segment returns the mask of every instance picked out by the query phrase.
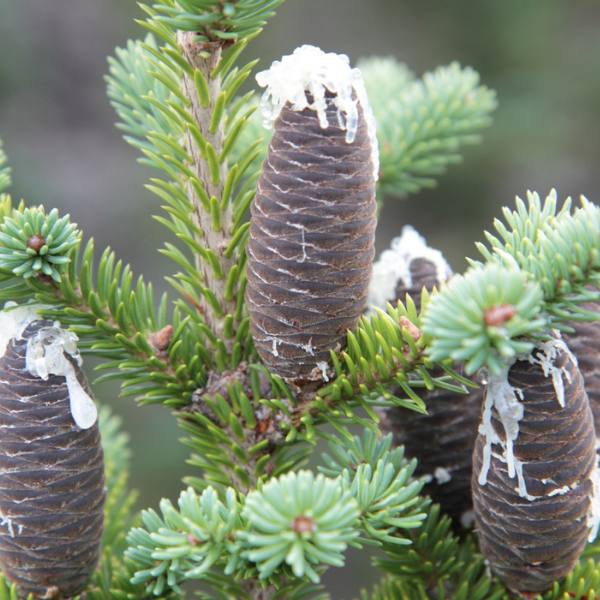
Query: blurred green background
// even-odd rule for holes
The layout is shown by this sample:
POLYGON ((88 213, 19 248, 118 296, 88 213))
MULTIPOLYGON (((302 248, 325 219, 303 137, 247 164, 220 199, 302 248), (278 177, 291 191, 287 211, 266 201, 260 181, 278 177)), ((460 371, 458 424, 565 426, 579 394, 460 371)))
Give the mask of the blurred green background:
MULTIPOLYGON (((595 201, 600 195, 600 2, 588 0, 287 0, 245 54, 246 59, 261 57, 260 70, 305 42, 349 55, 353 65, 360 56, 394 55, 418 74, 455 60, 479 70, 483 83, 497 90, 499 103, 493 126, 484 131, 484 144, 465 150, 465 161, 440 178, 438 187, 400 201, 388 201, 383 210, 377 241, 380 252, 406 223, 414 225, 433 247, 441 249, 457 272, 465 269, 464 255, 475 257, 474 241, 483 239, 482 229, 490 229, 502 205, 513 206, 515 196, 532 189, 544 195, 555 186, 561 199, 582 194, 595 201)), ((158 210, 159 200, 143 188, 152 172, 136 164, 137 153, 123 142, 113 124, 116 119, 103 91, 107 56, 130 37, 144 36, 144 30, 132 21, 143 16, 133 0, 0 0, 0 132, 13 169, 13 198, 70 213, 87 237, 93 235, 100 252, 108 244, 161 292, 167 289, 163 279, 173 266, 157 252, 157 240, 166 239, 166 231, 150 217, 158 210)), ((136 408, 132 398, 119 399, 118 388, 105 385, 97 387, 95 395, 122 415, 134 449, 133 485, 141 491, 139 507, 156 507, 162 495, 177 499, 181 477, 193 471, 184 464, 187 453, 171 415, 160 407, 136 408)), ((359 568, 367 559, 354 553, 343 573, 333 568, 327 578, 334 598, 353 598, 361 585, 369 585, 374 576, 359 568)))

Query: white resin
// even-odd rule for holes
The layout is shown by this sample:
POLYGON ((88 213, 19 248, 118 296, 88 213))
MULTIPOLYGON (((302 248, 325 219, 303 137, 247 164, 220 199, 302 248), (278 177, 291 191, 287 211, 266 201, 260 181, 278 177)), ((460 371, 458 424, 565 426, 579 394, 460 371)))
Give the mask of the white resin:
POLYGON ((515 458, 514 460, 515 464, 515 468, 517 476, 518 485, 515 491, 522 497, 530 501, 535 501, 540 497, 536 496, 530 495, 527 491, 525 479, 523 472, 523 467, 525 463, 515 458))
MULTIPOLYGON (((13 525, 16 522, 11 517, 5 516, 0 513, 0 526, 6 525, 11 538, 15 538, 15 533, 13 525)), ((24 528, 23 524, 16 523, 17 531, 17 535, 21 535, 24 528)))
POLYGON ((442 467, 436 467, 434 472, 434 476, 440 486, 441 485, 447 483, 451 481, 452 477, 449 471, 442 467))
POLYGON ((551 376, 558 401, 561 407, 565 407, 564 389, 563 374, 570 384, 572 382, 571 375, 566 367, 560 369, 554 365, 554 361, 558 357, 559 353, 566 353, 574 364, 577 365, 577 360, 562 339, 556 338, 545 342, 538 343, 536 347, 539 351, 536 356, 530 355, 528 360, 532 364, 536 364, 541 367, 545 377, 551 376))
POLYGON ((597 458, 596 465, 590 477, 592 484, 592 490, 590 496, 590 505, 588 509, 587 520, 587 524, 590 529, 588 540, 589 542, 593 542, 597 536, 600 523, 600 469, 597 458))
MULTIPOLYGON (((507 365, 498 375, 491 374, 486 391, 482 423, 479 427, 479 433, 484 436, 486 440, 483 453, 482 468, 478 480, 480 485, 486 485, 492 454, 492 444, 500 444, 504 451, 502 455, 506 462, 509 477, 514 478, 516 474, 516 460, 513 453, 513 442, 517 439, 519 431, 518 423, 524 416, 524 407, 517 399, 514 388, 508 383, 508 373, 511 365, 507 365), (494 430, 491 421, 492 409, 495 406, 505 431, 506 441, 502 441, 494 430)), ((523 490, 519 490, 520 495, 523 490)))
POLYGON ((277 118, 285 104, 289 102, 293 111, 301 111, 307 108, 317 111, 320 126, 324 129, 329 126, 326 114, 326 89, 337 96, 333 100, 338 110, 338 125, 346 131, 346 143, 353 143, 358 126, 358 102, 362 107, 370 138, 374 177, 378 179, 379 165, 379 154, 375 120, 369 102, 360 70, 349 66, 349 58, 344 54, 326 53, 314 46, 304 44, 292 53, 273 63, 270 69, 257 73, 256 78, 259 85, 266 88, 260 102, 263 118, 263 125, 267 128, 271 128, 271 122, 277 118), (310 92, 314 102, 309 103, 305 92, 310 92))
POLYGON ((464 529, 470 529, 474 526, 475 519, 474 510, 470 509, 464 512, 463 512, 460 518, 460 522, 464 529))
POLYGON ((554 490, 547 494, 548 497, 551 497, 559 495, 563 495, 572 490, 577 488, 578 486, 576 483, 574 486, 566 485, 560 488, 558 488, 554 490))
POLYGON ((392 240, 390 249, 383 251, 380 257, 373 265, 373 269, 369 292, 369 304, 384 309, 387 303, 393 300, 398 282, 400 278, 408 289, 412 286, 412 280, 410 266, 413 260, 422 258, 432 262, 436 268, 436 277, 439 282, 447 281, 452 275, 452 270, 440 251, 427 246, 425 239, 411 226, 407 225, 402 228, 401 236, 397 237, 392 240))
MULTIPOLYGON (((553 490, 544 496, 532 496, 527 491, 523 469, 524 463, 514 456, 513 445, 519 434, 519 422, 524 416, 524 407, 519 400, 523 400, 523 391, 508 384, 508 373, 511 365, 507 365, 499 375, 491 375, 487 385, 482 423, 479 427, 479 433, 486 437, 482 461, 482 467, 478 480, 479 485, 486 485, 492 456, 507 464, 508 477, 517 478, 517 486, 515 490, 520 496, 530 501, 545 497, 562 495, 578 487, 579 482, 553 490), (506 441, 500 439, 492 427, 491 419, 493 406, 495 406, 505 431, 506 441), (492 445, 499 445, 502 449, 501 455, 493 452, 492 445)), ((571 376, 566 367, 562 368, 555 367, 554 362, 560 353, 567 353, 570 359, 577 365, 576 359, 561 339, 559 338, 536 344, 537 356, 518 357, 522 360, 526 360, 541 367, 545 377, 551 377, 560 407, 565 407, 564 387, 563 376, 571 383, 571 376)), ((600 498, 597 509, 599 523, 600 521, 600 498)), ((542 483, 555 483, 551 480, 543 480, 542 483)), ((596 485, 600 486, 600 478, 597 474, 599 481, 596 485)))
POLYGON ((69 354, 80 365, 81 361, 76 343, 77 336, 59 327, 59 323, 55 322, 53 327, 44 327, 28 340, 26 355, 26 368, 31 375, 47 380, 50 375, 56 375, 65 377, 70 401, 70 410, 76 425, 82 429, 87 429, 93 426, 97 419, 97 410, 93 401, 80 384, 77 378, 73 364, 66 358, 65 353, 69 354))
POLYGON ((4 356, 9 343, 11 339, 20 339, 23 332, 31 322, 40 319, 36 311, 42 309, 44 305, 38 304, 28 304, 20 306, 13 302, 6 302, 4 309, 0 314, 0 358, 4 356))
POLYGON ((329 381, 328 370, 328 363, 324 361, 319 361, 321 362, 317 362, 316 367, 320 370, 324 381, 327 382, 329 381))
POLYGON ((435 479, 438 485, 442 485, 449 482, 452 478, 450 470, 442 467, 436 467, 433 474, 429 473, 422 476, 421 478, 426 484, 430 483, 435 479))

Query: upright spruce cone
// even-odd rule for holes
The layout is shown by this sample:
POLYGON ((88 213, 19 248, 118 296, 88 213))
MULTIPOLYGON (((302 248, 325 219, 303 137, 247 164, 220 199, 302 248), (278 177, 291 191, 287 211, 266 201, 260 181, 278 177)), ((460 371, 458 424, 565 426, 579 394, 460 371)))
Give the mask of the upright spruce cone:
MULTIPOLYGON (((405 447, 407 456, 417 458, 418 464, 414 475, 427 478, 422 492, 428 495, 452 518, 456 529, 460 528, 459 524, 470 525, 472 521, 471 478, 472 474, 472 457, 480 416, 484 388, 471 389, 468 394, 461 394, 438 388, 430 391, 425 388, 417 388, 416 392, 425 402, 428 414, 424 415, 401 407, 395 407, 387 410, 381 424, 382 430, 393 432, 393 445, 405 447)), ((424 239, 411 228, 405 227, 401 237, 392 241, 392 249, 375 264, 373 282, 381 280, 386 287, 394 290, 394 298, 387 298, 388 301, 405 301, 407 293, 416 305, 418 312, 421 308, 421 294, 424 287, 429 292, 451 276, 452 272, 439 251, 427 247, 424 239), (390 277, 389 268, 396 274, 390 277)), ((434 378, 446 375, 442 368, 436 366, 430 373, 434 378)), ((402 394, 400 389, 391 392, 402 394)))
POLYGON ((483 422, 474 453, 473 494, 476 521, 482 550, 492 569, 509 588, 524 595, 534 594, 545 590, 570 572, 585 546, 592 515, 592 476, 597 478, 593 418, 581 375, 575 362, 563 343, 558 342, 552 346, 544 345, 533 352, 531 362, 519 359, 502 378, 491 378, 487 391, 483 422))
POLYGON ((63 353, 62 346, 50 343, 67 332, 54 327, 52 322, 36 320, 10 340, 0 364, 0 569, 10 583, 16 583, 20 598, 32 593, 36 598, 71 597, 81 592, 98 563, 103 529, 103 507, 105 499, 103 457, 97 422, 83 430, 74 421, 72 404, 83 400, 78 394, 91 394, 83 372, 72 357, 68 339, 63 353), (45 357, 28 351, 28 342, 33 338, 40 340, 45 357), (36 359, 38 372, 48 366, 47 380, 30 373, 36 359), (66 376, 52 375, 58 367, 65 367, 66 376))
MULTIPOLYGON (((428 413, 424 415, 401 407, 390 408, 382 422, 384 431, 392 432, 394 446, 404 445, 407 456, 418 460, 415 476, 426 478, 422 493, 430 496, 434 502, 439 503, 443 512, 452 518, 455 529, 472 526, 471 478, 472 474, 472 456, 479 424, 483 393, 483 388, 470 390, 466 395, 438 388, 431 391, 421 388, 415 390, 425 403, 428 413)), ((446 374, 439 366, 430 371, 433 377, 439 377, 446 374)))
MULTIPOLYGON (((563 338, 576 358, 582 375, 592 411, 594 415, 594 419, 597 437, 600 437, 600 321, 586 322, 573 321, 567 324, 574 328, 574 333, 563 333, 563 338)), ((600 312, 600 301, 581 304, 582 308, 596 312, 600 312)))
POLYGON ((331 350, 338 351, 345 346, 346 331, 355 327, 366 305, 373 258, 376 221, 375 184, 370 137, 362 106, 358 104, 359 122, 354 140, 349 144, 346 129, 341 128, 334 94, 327 91, 325 115, 329 126, 322 128, 317 112, 309 107, 297 112, 287 102, 275 123, 275 130, 258 184, 258 191, 251 208, 250 236, 247 251, 248 258, 246 299, 250 314, 250 326, 258 353, 272 373, 296 382, 325 378, 331 350))

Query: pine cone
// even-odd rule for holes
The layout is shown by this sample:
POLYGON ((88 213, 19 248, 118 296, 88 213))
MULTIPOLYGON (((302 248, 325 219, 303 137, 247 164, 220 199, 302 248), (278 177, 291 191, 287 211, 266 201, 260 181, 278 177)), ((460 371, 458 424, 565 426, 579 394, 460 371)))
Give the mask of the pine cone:
MULTIPOLYGON (((577 359, 580 371, 584 379, 585 387, 593 414, 597 436, 600 436, 600 321, 588 322, 580 322, 574 321, 566 323, 574 329, 574 333, 562 333, 564 340, 577 359)), ((600 313, 600 301, 581 304, 584 309, 600 313)))
MULTIPOLYGON (((71 364, 78 384, 71 377, 48 374, 46 379, 30 374, 32 355, 27 362, 28 342, 41 332, 58 336, 62 332, 47 321, 38 320, 29 324, 21 334, 10 341, 0 365, 0 567, 7 580, 16 584, 20 598, 32 593, 36 598, 71 597, 81 592, 98 563, 103 529, 103 507, 105 499, 103 455, 97 422, 85 430, 77 426, 72 413, 69 388, 91 394, 83 372, 74 360, 60 349, 61 356, 71 364)), ((43 345, 47 358, 50 351, 48 345, 43 345)))
POLYGON ((571 571, 585 546, 589 527, 587 519, 592 488, 591 476, 596 464, 593 418, 581 375, 574 360, 561 341, 546 343, 534 352, 530 362, 523 360, 516 361, 508 372, 508 378, 492 380, 488 386, 482 431, 488 433, 478 437, 474 454, 473 495, 476 521, 482 550, 492 569, 510 589, 523 594, 542 592, 571 571), (514 441, 511 454, 505 427, 514 441), (498 405, 505 419, 505 424, 501 421, 498 405), (491 454, 488 464, 485 456, 489 449, 491 454))
POLYGON ((332 93, 326 93, 326 116, 330 126, 322 129, 315 110, 294 111, 286 103, 275 123, 275 130, 258 184, 258 191, 251 208, 250 238, 247 248, 248 261, 246 298, 250 315, 250 326, 259 355, 272 372, 287 379, 320 379, 324 377, 331 351, 345 347, 346 331, 355 327, 366 305, 373 258, 376 221, 375 185, 370 139, 362 108, 359 103, 359 125, 353 143, 346 142, 347 131, 339 126, 338 111, 332 93))
MULTIPOLYGON (((383 430, 393 432, 393 445, 398 446, 403 445, 407 456, 419 460, 414 476, 425 477, 426 483, 422 493, 430 496, 434 502, 439 503, 443 512, 449 515, 453 520, 455 528, 460 529, 459 523, 470 527, 472 520, 471 512, 472 506, 471 491, 472 457, 480 416, 484 388, 471 390, 469 394, 460 394, 438 388, 431 391, 422 388, 414 390, 425 402, 428 414, 424 415, 401 407, 390 408, 385 417, 383 430)), ((430 374, 434 377, 445 375, 443 369, 435 367, 430 374)))
POLYGON ((427 246, 425 239, 411 226, 403 226, 401 235, 393 239, 389 249, 385 250, 373 266, 373 275, 369 292, 369 302, 384 310, 388 301, 394 303, 399 300, 405 303, 407 293, 415 304, 418 313, 421 309, 421 300, 423 287, 430 292, 435 287, 439 288, 442 282, 446 281, 453 275, 452 270, 440 251, 427 246))
MULTIPOLYGON (((415 475, 427 479, 422 493, 429 495, 453 520, 455 527, 459 529, 459 523, 470 526, 472 502, 471 493, 472 457, 480 416, 484 388, 470 390, 469 394, 461 394, 438 388, 430 391, 424 388, 414 390, 425 402, 428 414, 424 415, 401 407, 390 408, 382 421, 382 429, 393 433, 394 446, 405 446, 407 456, 417 458, 418 463, 415 475)), ((439 251, 427 247, 423 238, 412 228, 404 227, 401 238, 396 238, 388 255, 382 257, 381 263, 375 265, 374 272, 382 268, 381 279, 391 267, 396 277, 393 282, 396 297, 386 299, 404 302, 407 294, 411 297, 419 313, 421 306, 421 295, 424 287, 429 292, 451 276, 452 272, 439 251)), ((435 367, 431 372, 432 377, 441 377, 447 374, 441 367, 435 367)), ((389 390, 396 394, 402 394, 401 388, 389 390)))

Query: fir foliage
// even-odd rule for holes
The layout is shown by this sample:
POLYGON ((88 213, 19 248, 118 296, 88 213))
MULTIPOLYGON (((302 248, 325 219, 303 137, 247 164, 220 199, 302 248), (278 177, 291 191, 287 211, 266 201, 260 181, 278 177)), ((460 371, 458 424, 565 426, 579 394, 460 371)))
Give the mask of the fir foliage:
POLYGON ((391 450, 392 438, 391 434, 379 440, 372 431, 367 429, 363 434, 362 439, 356 436, 329 442, 329 446, 336 460, 324 453, 323 460, 328 467, 318 467, 321 471, 329 475, 340 473, 344 488, 350 490, 352 495, 359 503, 363 532, 358 541, 377 546, 385 544, 411 544, 403 530, 418 527, 426 516, 421 510, 421 501, 418 495, 423 485, 423 481, 411 479, 416 467, 416 461, 405 461, 403 447, 391 450))
MULTIPOLYGON (((6 580, 3 575, 0 574, 0 598, 3 600, 19 600, 17 593, 16 585, 10 585, 6 580)), ((26 600, 34 600, 33 594, 29 594, 26 600)))
POLYGON ((340 480, 325 478, 322 474, 315 477, 311 471, 301 471, 297 473, 292 472, 270 481, 247 496, 243 513, 251 530, 239 536, 247 559, 256 563, 260 578, 267 578, 284 563, 290 566, 294 576, 299 578, 306 577, 316 584, 320 579, 314 565, 324 564, 341 567, 344 563, 343 551, 358 535, 359 505, 350 490, 345 490, 340 480))
POLYGON ((365 86, 372 102, 377 123, 381 165, 379 186, 381 195, 399 197, 435 185, 435 177, 445 172, 448 165, 455 164, 462 160, 459 150, 462 146, 480 143, 482 137, 477 131, 492 124, 490 115, 496 107, 495 92, 479 84, 479 74, 470 67, 463 68, 456 62, 424 74, 421 80, 414 80, 405 66, 391 59, 372 58, 358 63, 365 78, 365 86))
POLYGON ((581 206, 571 212, 571 198, 567 199, 558 213, 556 191, 552 190, 542 205, 539 195, 532 191, 527 194, 528 206, 517 197, 517 211, 503 210, 508 227, 497 219, 494 224, 499 237, 486 232, 493 254, 481 243, 477 247, 488 261, 499 261, 505 264, 517 266, 533 280, 539 282, 544 292, 545 308, 550 314, 551 322, 556 325, 565 320, 584 320, 595 317, 588 312, 579 308, 578 303, 598 299, 599 295, 586 289, 589 284, 597 282, 600 263, 600 252, 598 246, 598 228, 600 224, 600 208, 585 198, 581 197, 581 206))
MULTIPOLYGON (((355 413, 355 407, 363 408, 376 424, 379 420, 373 409, 377 407, 401 406, 421 412, 426 411, 423 402, 413 388, 426 387, 430 389, 437 387, 463 393, 467 392, 465 386, 473 386, 472 382, 463 378, 447 366, 447 376, 433 378, 427 369, 433 365, 425 353, 432 339, 420 329, 421 320, 410 297, 405 307, 400 301, 395 308, 388 304, 388 312, 375 308, 370 316, 362 318, 356 330, 348 333, 348 346, 339 358, 332 353, 332 361, 335 371, 335 379, 320 389, 317 397, 309 406, 309 410, 328 422, 343 435, 348 434, 339 428, 339 424, 357 424, 377 431, 369 421, 355 413), (387 389, 393 385, 398 385, 403 393, 402 397, 395 396, 387 389)), ((427 306, 430 297, 424 290, 422 307, 427 306)))
POLYGON ((169 0, 161 0, 152 7, 160 15, 155 20, 176 30, 196 32, 195 42, 208 42, 228 40, 248 39, 257 35, 265 24, 267 19, 274 15, 273 9, 284 0, 234 0, 227 2, 212 0, 178 0, 177 5, 169 0))
POLYGON ((8 160, 6 155, 2 147, 2 140, 0 140, 0 194, 2 194, 12 183, 10 174, 12 170, 7 165, 8 160))
POLYGON ((517 211, 503 210, 508 227, 496 219, 495 226, 500 238, 487 234, 492 248, 491 252, 482 243, 477 246, 489 263, 485 266, 475 261, 464 276, 457 276, 434 297, 425 311, 422 329, 434 339, 427 351, 432 361, 439 361, 449 358, 466 361, 468 374, 487 364, 496 373, 518 354, 530 352, 536 339, 547 338, 551 328, 569 327, 564 322, 571 320, 596 320, 598 315, 577 306, 583 302, 598 299, 598 293, 585 288, 597 282, 600 265, 600 244, 598 234, 600 223, 600 208, 582 197, 582 206, 570 212, 570 200, 556 213, 556 193, 552 192, 542 207, 538 193, 528 194, 529 207, 517 198, 517 211), (499 324, 486 322, 488 311, 500 307, 509 307, 511 316, 499 324))
POLYGON ((233 489, 229 488, 225 504, 221 502, 213 489, 209 487, 199 497, 191 488, 181 493, 178 512, 168 500, 163 499, 160 504, 162 519, 154 510, 142 511, 142 528, 133 528, 127 536, 129 547, 125 554, 136 566, 136 572, 132 584, 144 584, 147 594, 159 596, 168 588, 182 595, 180 584, 187 579, 203 579, 214 564, 223 561, 224 553, 229 557, 229 573, 239 566, 239 547, 230 541, 235 532, 241 528, 238 503, 233 489))
POLYGON ((125 48, 116 48, 116 57, 109 57, 109 74, 107 78, 107 94, 111 100, 112 105, 121 120, 116 126, 125 132, 124 139, 145 154, 146 158, 139 162, 158 169, 165 169, 169 166, 164 161, 163 155, 171 156, 175 153, 185 154, 180 143, 186 128, 177 109, 181 109, 183 102, 178 87, 178 66, 169 54, 159 54, 161 62, 155 55, 160 51, 153 35, 149 33, 143 42, 130 40, 125 48), (147 139, 151 132, 155 135, 153 142, 147 139))
POLYGON ((384 547, 386 558, 375 558, 374 565, 390 575, 391 579, 383 583, 381 589, 375 591, 373 598, 399 599, 436 598, 440 597, 459 598, 463 600, 498 600, 507 595, 504 586, 497 581, 490 578, 485 567, 483 557, 476 552, 473 539, 469 536, 462 540, 452 535, 450 519, 440 514, 439 505, 432 505, 429 509, 428 517, 421 527, 412 532, 412 546, 402 549, 389 545, 384 547))
MULTIPOLYGON (((178 294, 194 312, 199 308, 214 316, 206 320, 213 335, 223 329, 226 338, 221 343, 239 363, 242 340, 234 339, 236 333, 248 329, 236 327, 244 318, 242 301, 245 284, 244 271, 247 224, 242 221, 254 193, 253 187, 258 173, 247 174, 257 153, 258 142, 246 148, 235 165, 228 169, 228 160, 253 109, 243 108, 248 97, 236 98, 235 92, 246 78, 255 62, 238 69, 232 64, 247 42, 243 39, 227 49, 214 69, 206 74, 190 65, 182 55, 169 17, 159 17, 155 11, 146 7, 151 17, 145 25, 166 44, 159 47, 154 36, 149 34, 144 42, 130 42, 126 49, 117 50, 117 59, 111 59, 107 91, 123 123, 118 125, 127 133, 126 140, 144 153, 143 162, 161 171, 166 179, 154 178, 148 188, 163 200, 167 217, 157 216, 157 220, 170 229, 185 246, 185 251, 168 242, 163 252, 182 270, 169 279, 178 294), (181 91, 181 75, 194 82, 201 117, 189 113, 190 101, 181 91), (206 242, 207 236, 200 225, 207 218, 211 231, 222 231, 221 240, 214 248, 206 242), (207 179, 188 167, 195 161, 189 153, 198 152, 200 161, 206 165, 207 179), (197 118, 210 120, 208 129, 203 130, 197 118), (211 287, 207 280, 223 283, 211 287), (221 289, 222 297, 217 297, 216 288, 221 289), (216 86, 212 98, 209 89, 216 86), (210 328, 210 322, 222 323, 210 328), (223 139, 218 136, 222 127, 223 139)), ((245 3, 237 3, 240 16, 247 13, 245 3)), ((205 351, 222 364, 229 361, 215 357, 210 346, 205 351)), ((253 2, 254 6, 263 17, 271 12, 259 10, 261 3, 253 2)))
POLYGON ((134 286, 131 270, 116 259, 115 254, 108 249, 103 253, 98 266, 98 274, 94 275, 94 247, 91 239, 81 253, 77 246, 68 253, 69 261, 58 283, 34 277, 16 279, 11 271, 1 274, 7 284, 0 292, 0 300, 36 300, 44 305, 41 316, 59 321, 79 336, 82 354, 95 355, 105 360, 98 368, 112 372, 98 380, 123 379, 123 395, 138 395, 143 403, 166 402, 168 406, 186 405, 193 391, 205 380, 204 364, 197 359, 190 364, 180 362, 180 356, 193 356, 193 349, 203 335, 177 307, 170 318, 173 333, 169 340, 169 351, 156 345, 154 334, 167 327, 167 299, 164 295, 157 310, 155 309, 152 286, 146 285, 140 276, 134 286))
POLYGON ((191 488, 181 494, 177 511, 167 499, 161 502, 162 517, 152 510, 142 512, 143 527, 133 529, 128 536, 129 547, 125 554, 137 567, 132 584, 144 584, 148 593, 159 595, 168 588, 180 593, 180 584, 187 579, 200 579, 210 584, 216 567, 226 576, 248 579, 258 577, 279 584, 282 575, 305 577, 315 583, 319 581, 319 564, 343 566, 343 550, 358 534, 358 504, 349 491, 344 491, 340 479, 329 479, 320 475, 315 478, 309 470, 282 476, 251 492, 242 502, 237 501, 234 488, 227 489, 223 503, 213 488, 208 487, 199 495, 191 488))
POLYGON ((535 281, 529 282, 520 269, 504 267, 496 264, 490 264, 484 267, 472 269, 463 276, 453 278, 440 294, 434 295, 426 311, 423 328, 434 338, 429 349, 431 361, 439 361, 448 358, 466 363, 466 370, 469 375, 485 364, 498 373, 506 361, 514 358, 517 354, 530 352, 533 348, 533 342, 521 339, 525 335, 538 331, 548 323, 545 319, 538 317, 542 307, 542 291, 535 281), (514 306, 515 313, 508 322, 498 326, 486 323, 486 312, 498 306, 514 306))
POLYGON ((148 592, 160 594, 167 587, 179 593, 181 583, 187 579, 210 579, 213 567, 237 578, 255 577, 279 584, 282 576, 304 578, 318 584, 323 565, 343 566, 343 552, 348 544, 359 546, 363 542, 379 545, 404 545, 411 543, 403 532, 419 526, 425 517, 418 494, 423 482, 409 480, 417 463, 404 461, 402 449, 390 450, 391 436, 379 442, 371 432, 366 432, 362 440, 356 438, 336 440, 331 447, 338 461, 327 457, 328 470, 334 477, 315 476, 309 471, 292 472, 270 479, 237 501, 234 488, 228 488, 220 495, 211 487, 206 487, 200 495, 191 488, 181 494, 178 511, 167 499, 161 502, 162 517, 151 510, 142 512, 142 527, 133 529, 128 536, 129 547, 125 555, 137 566, 133 584, 144 584, 148 592), (357 468, 354 459, 364 461, 357 468))
POLYGON ((16 275, 26 279, 38 275, 50 276, 55 282, 60 282, 64 266, 70 262, 70 251, 79 245, 81 235, 75 224, 69 223, 69 216, 58 218, 58 209, 53 209, 47 216, 43 206, 21 210, 17 209, 6 214, 0 224, 0 260, 3 269, 9 269, 16 275))

